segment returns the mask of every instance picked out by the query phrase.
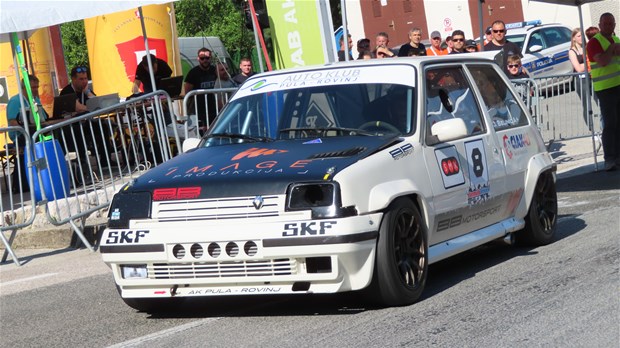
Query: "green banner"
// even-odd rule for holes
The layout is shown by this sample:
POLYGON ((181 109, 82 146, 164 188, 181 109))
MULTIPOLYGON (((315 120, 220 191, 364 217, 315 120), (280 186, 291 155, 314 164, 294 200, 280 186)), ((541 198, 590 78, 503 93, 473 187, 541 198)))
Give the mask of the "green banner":
POLYGON ((321 32, 321 25, 318 10, 318 0, 265 0, 269 16, 277 70, 278 69, 320 64, 325 63, 323 36, 321 32))

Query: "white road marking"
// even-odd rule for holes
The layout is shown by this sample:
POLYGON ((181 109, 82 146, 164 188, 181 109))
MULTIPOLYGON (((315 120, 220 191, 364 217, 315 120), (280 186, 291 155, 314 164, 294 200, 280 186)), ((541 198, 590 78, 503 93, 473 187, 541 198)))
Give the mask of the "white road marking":
POLYGON ((113 348, 130 347, 137 346, 144 343, 155 340, 170 336, 180 332, 200 326, 209 322, 214 321, 221 319, 219 316, 215 318, 207 318, 178 326, 157 332, 134 339, 116 344, 108 347, 109 348, 113 348))
POLYGON ((5 286, 12 285, 18 283, 49 277, 57 275, 59 273, 45 273, 47 274, 43 274, 35 276, 19 279, 18 279, 11 281, 0 283, 1 286, 5 286))

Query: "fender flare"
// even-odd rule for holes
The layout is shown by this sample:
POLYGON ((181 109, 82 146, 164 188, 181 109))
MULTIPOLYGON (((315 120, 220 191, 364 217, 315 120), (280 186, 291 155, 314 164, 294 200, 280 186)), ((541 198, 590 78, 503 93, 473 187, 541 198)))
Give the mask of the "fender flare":
POLYGON ((516 217, 525 217, 528 211, 538 179, 543 172, 551 171, 555 183, 556 177, 555 173, 557 169, 557 165, 547 151, 533 156, 530 160, 527 167, 524 185, 524 193, 515 213, 516 217))

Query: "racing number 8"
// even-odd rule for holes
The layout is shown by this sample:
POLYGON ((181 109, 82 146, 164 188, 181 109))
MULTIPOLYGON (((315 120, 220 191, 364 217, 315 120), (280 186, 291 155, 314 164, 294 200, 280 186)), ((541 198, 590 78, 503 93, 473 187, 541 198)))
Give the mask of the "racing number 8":
POLYGON ((471 153, 471 158, 473 167, 473 171, 476 177, 480 177, 483 175, 484 171, 484 166, 483 164, 481 150, 480 152, 479 148, 474 148, 471 153))

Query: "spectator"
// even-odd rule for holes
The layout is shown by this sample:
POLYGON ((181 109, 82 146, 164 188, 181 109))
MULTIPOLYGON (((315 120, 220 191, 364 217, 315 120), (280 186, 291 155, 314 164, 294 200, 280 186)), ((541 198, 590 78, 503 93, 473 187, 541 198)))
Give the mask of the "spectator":
POLYGON ((516 54, 522 57, 520 50, 517 45, 511 42, 506 39, 506 31, 505 24, 502 20, 497 20, 493 22, 491 27, 492 33, 492 41, 484 45, 484 51, 502 51, 501 56, 497 57, 499 61, 497 63, 504 67, 504 71, 508 74, 507 67, 507 57, 516 54))
POLYGON ((512 55, 507 58, 507 67, 508 75, 509 79, 514 79, 529 78, 529 75, 526 69, 522 65, 521 58, 517 55, 512 55))
POLYGON ((360 58, 357 59, 362 59, 366 60, 367 59, 371 59, 375 58, 374 54, 369 50, 364 51, 360 52, 360 58))
POLYGON ((602 142, 606 171, 616 170, 620 163, 620 97, 620 52, 620 38, 614 35, 615 25, 615 17, 610 13, 604 13, 600 16, 599 23, 600 32, 594 36, 587 44, 586 50, 588 59, 591 65, 591 72, 594 90, 598 98, 604 125, 602 135, 602 142))
POLYGON ((465 36, 463 31, 461 30, 455 30, 452 34, 453 50, 449 53, 451 54, 455 54, 464 53, 465 51, 464 47, 465 43, 465 36))
POLYGON ((338 52, 338 61, 346 61, 345 54, 346 51, 349 58, 349 61, 353 60, 353 58, 351 55, 350 50, 352 49, 353 45, 351 36, 349 33, 348 38, 348 43, 345 47, 344 40, 344 34, 340 39, 340 49, 338 52), (348 49, 345 48, 348 47, 348 49))
POLYGON ((471 40, 466 40, 465 45, 465 51, 470 53, 477 52, 478 52, 478 47, 476 42, 477 41, 469 39, 471 40))
POLYGON ((449 55, 451 53, 453 49, 453 45, 452 36, 450 35, 451 36, 447 36, 445 40, 445 44, 449 55))
POLYGON ((73 115, 85 113, 88 111, 86 105, 88 99, 96 96, 88 87, 88 77, 87 73, 88 71, 86 67, 74 67, 71 69, 70 76, 71 82, 61 90, 60 95, 67 95, 72 93, 76 95, 76 101, 75 112, 73 115))
POLYGON ((430 47, 426 49, 426 55, 429 56, 439 56, 448 54, 448 50, 444 48, 441 47, 442 41, 441 35, 439 31, 433 31, 430 36, 431 41, 431 45, 430 47))
POLYGON ((378 58, 388 58, 395 57, 396 53, 392 51, 389 47, 389 38, 388 34, 384 32, 381 32, 376 35, 374 55, 378 58))
POLYGON ((492 41, 492 27, 490 26, 486 28, 485 33, 485 38, 483 42, 483 46, 484 46, 490 42, 492 41))
MULTIPOLYGON (((228 71, 228 67, 226 63, 221 62, 217 64, 217 73, 218 77, 215 83, 215 88, 219 89, 222 88, 233 88, 237 86, 232 79, 228 71)), ((222 92, 217 94, 216 98, 218 102, 218 111, 221 110, 228 101, 230 97, 231 93, 226 91, 226 93, 222 92)))
MULTIPOLYGON (((63 121, 62 119, 56 120, 50 120, 47 113, 42 106, 39 96, 39 81, 37 77, 33 75, 28 75, 33 99, 37 108, 41 127, 44 127, 57 122, 63 121)), ((19 179, 22 183, 21 190, 24 192, 29 192, 28 180, 26 176, 26 165, 24 155, 24 151, 17 151, 19 157, 17 163, 21 164, 21 168, 14 168, 12 174, 12 187, 11 189, 13 193, 19 193, 19 179)), ((24 127, 25 122, 22 118, 21 110, 20 95, 18 94, 9 99, 6 109, 6 115, 8 126, 24 127)), ((24 105, 27 109, 27 115, 26 113, 28 128, 26 134, 30 135, 36 132, 36 125, 34 119, 30 113, 30 106, 27 95, 26 87, 22 79, 22 98, 24 105)), ((25 139, 22 133, 11 131, 7 133, 9 137, 17 147, 21 147, 25 146, 25 139)))
POLYGON ((357 41, 357 47, 358 55, 357 59, 364 59, 363 57, 363 53, 371 51, 370 46, 370 39, 366 38, 364 38, 357 41))
POLYGON ((421 42, 421 33, 422 35, 421 29, 417 28, 412 28, 409 32, 409 36, 410 42, 402 45, 399 50, 398 55, 399 57, 418 56, 426 56, 426 50, 425 46, 421 42))
POLYGON ((142 85, 144 93, 150 93, 157 89, 157 84, 162 78, 166 78, 172 76, 172 70, 168 64, 163 60, 158 58, 154 55, 150 54, 152 69, 155 79, 155 89, 152 85, 148 65, 148 59, 146 55, 142 58, 141 63, 136 67, 135 77, 132 91, 135 95, 140 93, 140 85, 142 85))
MULTIPOLYGON (((199 64, 191 69, 186 76, 184 83, 184 89, 186 93, 193 90, 206 89, 213 89, 218 76, 215 67, 211 64, 212 54, 211 50, 204 47, 198 50, 197 57, 199 64)), ((190 99, 188 107, 188 114, 192 114, 196 111, 200 126, 204 131, 210 125, 217 113, 215 101, 215 96, 212 94, 207 94, 207 106, 205 103, 205 98, 202 94, 190 99)))
POLYGON ((252 69, 252 62, 250 58, 244 57, 240 60, 239 68, 241 72, 235 76, 233 77, 233 81, 239 86, 243 84, 247 79, 255 74, 252 69))
MULTIPOLYGON (((573 73, 581 73, 574 78, 575 89, 582 103, 583 110, 586 111, 588 106, 587 103, 587 99, 583 96, 585 83, 585 74, 580 74, 585 72, 585 64, 582 43, 582 36, 580 27, 572 30, 571 39, 571 47, 568 53, 569 59, 573 67, 573 73)), ((590 130, 593 130, 588 120, 588 112, 584 112, 583 115, 586 125, 588 125, 590 130)))

